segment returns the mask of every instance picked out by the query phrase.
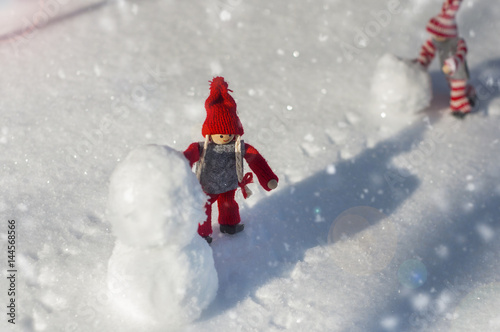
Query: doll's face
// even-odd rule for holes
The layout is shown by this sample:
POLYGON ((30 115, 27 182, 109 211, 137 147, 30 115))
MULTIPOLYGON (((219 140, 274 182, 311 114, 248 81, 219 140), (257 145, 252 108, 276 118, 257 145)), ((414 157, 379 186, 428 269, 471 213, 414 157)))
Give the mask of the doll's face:
POLYGON ((435 41, 440 42, 442 42, 446 40, 448 38, 444 37, 435 35, 432 35, 432 37, 435 41))
POLYGON ((227 144, 233 140, 235 136, 236 135, 230 134, 231 135, 221 134, 214 134, 216 135, 211 135, 211 137, 212 141, 216 144, 222 145, 227 144))

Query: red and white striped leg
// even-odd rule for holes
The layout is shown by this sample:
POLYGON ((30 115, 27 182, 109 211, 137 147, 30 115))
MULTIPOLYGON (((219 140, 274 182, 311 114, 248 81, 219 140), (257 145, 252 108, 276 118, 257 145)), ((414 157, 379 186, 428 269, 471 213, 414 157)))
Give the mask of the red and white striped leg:
POLYGON ((451 79, 450 82, 451 89, 450 104, 451 112, 469 113, 471 110, 471 106, 466 92, 467 86, 467 80, 455 80, 451 79))

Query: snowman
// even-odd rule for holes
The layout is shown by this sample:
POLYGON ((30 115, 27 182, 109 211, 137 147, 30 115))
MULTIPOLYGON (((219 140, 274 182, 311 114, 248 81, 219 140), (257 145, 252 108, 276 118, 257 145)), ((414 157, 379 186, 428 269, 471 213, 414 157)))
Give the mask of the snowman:
POLYGON ((201 313, 214 300, 218 286, 218 280, 211 249, 204 239, 197 235, 198 221, 204 217, 203 203, 206 201, 206 197, 183 154, 166 146, 148 145, 132 150, 124 161, 117 166, 110 179, 107 216, 112 225, 113 234, 117 237, 114 249, 108 264, 108 290, 114 307, 122 318, 132 324, 139 324, 144 328, 147 323, 160 328, 176 328, 197 319, 201 313))

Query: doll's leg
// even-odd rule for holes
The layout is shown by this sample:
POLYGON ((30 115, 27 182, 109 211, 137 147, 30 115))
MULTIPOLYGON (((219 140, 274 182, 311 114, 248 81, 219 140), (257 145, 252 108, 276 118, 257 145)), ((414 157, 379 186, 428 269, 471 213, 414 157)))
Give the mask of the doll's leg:
POLYGON ((450 82, 451 86, 450 107, 452 112, 467 113, 471 111, 471 106, 468 98, 466 93, 467 85, 467 80, 456 80, 452 79, 450 82))
POLYGON ((198 225, 198 234, 204 238, 211 235, 212 233, 212 205, 217 199, 219 195, 213 195, 209 194, 210 198, 208 200, 205 205, 205 210, 207 217, 206 221, 198 225))
POLYGON ((218 220, 220 225, 234 225, 239 224, 241 220, 239 212, 239 207, 235 199, 235 195, 236 189, 228 192, 220 194, 218 200, 219 219, 218 220))
POLYGON ((234 190, 221 194, 218 199, 219 219, 220 229, 221 233, 234 234, 241 232, 244 228, 244 224, 240 224, 241 219, 240 218, 238 205, 234 198, 236 190, 234 190))

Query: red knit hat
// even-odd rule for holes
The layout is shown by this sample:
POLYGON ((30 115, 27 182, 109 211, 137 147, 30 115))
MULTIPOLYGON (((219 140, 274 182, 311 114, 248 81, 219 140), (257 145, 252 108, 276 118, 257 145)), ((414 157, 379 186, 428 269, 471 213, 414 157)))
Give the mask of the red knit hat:
POLYGON ((458 33, 457 25, 455 19, 456 15, 458 11, 462 0, 445 0, 441 9, 441 13, 434 17, 430 19, 426 27, 427 31, 436 36, 447 38, 457 37, 458 33))
POLYGON ((236 110, 236 104, 233 98, 229 95, 228 91, 232 92, 233 91, 228 89, 228 84, 225 82, 223 77, 215 77, 210 83, 210 94, 205 103, 205 107, 207 112, 207 116, 202 128, 202 134, 205 138, 206 135, 223 134, 229 135, 227 134, 243 135, 244 131, 236 110))

